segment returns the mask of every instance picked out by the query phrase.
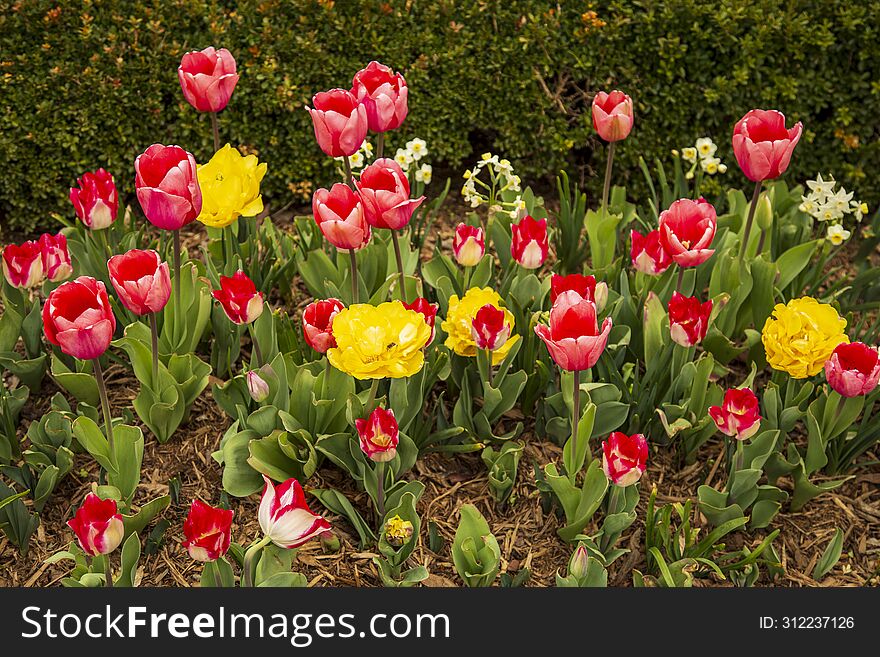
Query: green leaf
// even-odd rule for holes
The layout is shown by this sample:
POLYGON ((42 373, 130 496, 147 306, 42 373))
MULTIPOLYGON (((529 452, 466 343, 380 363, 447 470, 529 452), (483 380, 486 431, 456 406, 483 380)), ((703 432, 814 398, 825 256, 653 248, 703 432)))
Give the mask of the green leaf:
POLYGON ((841 529, 836 528, 834 535, 827 545, 825 550, 813 569, 812 576, 813 580, 818 580, 828 574, 837 563, 841 557, 843 544, 844 534, 841 529))

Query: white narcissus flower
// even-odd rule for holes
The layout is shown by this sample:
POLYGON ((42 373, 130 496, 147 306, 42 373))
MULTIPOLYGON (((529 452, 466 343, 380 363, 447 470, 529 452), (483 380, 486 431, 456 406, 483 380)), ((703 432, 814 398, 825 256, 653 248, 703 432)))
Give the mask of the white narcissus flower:
POLYGON ((850 213, 850 202, 853 196, 853 192, 847 192, 842 186, 838 191, 832 194, 828 198, 828 204, 833 206, 836 210, 842 213, 850 213))
POLYGON ((425 184, 430 184, 432 177, 432 165, 424 164, 416 171, 415 176, 416 180, 425 184))
POLYGON ((727 165, 721 162, 718 166, 718 173, 723 174, 727 173, 727 165))
POLYGON ((425 141, 419 138, 415 138, 406 143, 406 148, 411 154, 414 160, 418 161, 423 157, 428 154, 425 141))
POLYGON ((868 204, 860 201, 853 201, 851 207, 851 211, 854 215, 857 221, 861 222, 865 215, 869 212, 868 204))
POLYGON ((833 245, 838 246, 850 238, 851 234, 852 233, 839 224, 828 225, 827 234, 827 238, 833 245))
POLYGON ((349 161, 350 165, 353 169, 359 169, 363 167, 365 162, 364 155, 359 151, 349 157, 349 161))
POLYGON ((395 162, 402 168, 406 170, 413 161, 413 158, 411 153, 407 150, 399 148, 396 152, 394 158, 395 162))
POLYGON ((710 175, 714 175, 718 172, 720 161, 718 158, 708 157, 701 160, 701 166, 702 170, 710 175))
POLYGON ((692 147, 687 147, 682 150, 682 159, 693 164, 696 160, 697 156, 697 152, 696 148, 692 147))
POLYGON ((815 194, 817 198, 822 199, 831 195, 836 184, 833 176, 829 176, 829 181, 824 181, 821 174, 818 174, 816 180, 811 180, 806 183, 809 189, 815 194))
POLYGON ((717 145, 708 137, 703 137, 696 140, 695 146, 700 157, 704 159, 713 157, 717 149, 717 145))

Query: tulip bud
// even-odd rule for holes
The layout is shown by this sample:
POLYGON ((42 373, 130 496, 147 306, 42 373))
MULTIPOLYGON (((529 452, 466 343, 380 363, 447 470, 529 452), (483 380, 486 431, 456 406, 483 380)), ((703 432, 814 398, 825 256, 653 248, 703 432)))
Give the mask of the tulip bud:
POLYGON ((702 304, 698 297, 686 297, 675 291, 668 305, 670 332, 672 340, 681 346, 690 347, 701 342, 705 337, 708 329, 709 321, 713 306, 711 299, 702 304))
POLYGON ((491 304, 486 304, 478 310, 472 323, 472 336, 478 349, 493 351, 498 349, 506 343, 510 335, 510 326, 507 322, 505 312, 491 304))
POLYGON ((485 253, 485 240, 482 228, 471 226, 461 222, 456 228, 455 235, 453 242, 453 253, 459 265, 466 267, 475 266, 480 262, 485 253))
POLYGON ((253 282, 243 271, 239 270, 232 277, 220 276, 220 289, 212 291, 212 296, 220 302, 226 314, 231 321, 237 324, 245 324, 253 322, 262 314, 264 307, 263 296, 262 292, 258 292, 253 282))
POLYGON ((525 216, 522 220, 511 226, 512 231, 511 254, 514 260, 521 266, 527 269, 537 269, 543 264, 547 257, 549 246, 547 230, 547 219, 536 220, 530 216, 525 216))
POLYGON ((68 526, 73 530, 83 551, 90 556, 106 555, 112 552, 121 544, 124 534, 124 528, 122 516, 118 512, 116 501, 112 499, 102 500, 94 493, 90 493, 72 519, 67 522, 68 526))
POLYGON ((598 92, 592 102, 592 116, 594 128, 601 138, 608 142, 615 142, 626 138, 632 129, 633 123, 633 102, 629 96, 618 90, 614 90, 610 94, 603 91, 598 92))
POLYGON ((333 531, 325 531, 320 536, 320 540, 322 551, 326 554, 339 552, 341 545, 341 543, 338 536, 333 531))
POLYGON ((171 285, 169 268, 156 251, 133 249, 124 254, 112 256, 107 264, 111 282, 122 304, 129 310, 138 315, 160 312, 166 306, 171 294, 171 285))
POLYGON ((369 225, 375 228, 399 230, 409 224, 413 213, 425 200, 424 196, 414 199, 410 198, 410 185, 406 175, 394 159, 383 158, 376 160, 365 168, 355 183, 363 205, 364 214, 369 225))
POLYGON ((607 304, 609 287, 606 282, 602 281, 596 284, 594 295, 594 301, 596 306, 597 312, 601 313, 607 304))
POLYGON ((200 214, 202 207, 202 196, 197 177, 197 167, 194 156, 177 145, 153 144, 135 159, 135 187, 137 198, 148 221, 161 230, 177 230, 194 220, 200 214))
POLYGON ((402 546, 412 538, 414 530, 413 524, 409 521, 403 520, 398 514, 386 521, 384 528, 386 540, 393 546, 398 547, 402 546))
POLYGON ((745 440, 751 437, 759 430, 761 418, 758 400, 752 389, 731 389, 726 391, 721 406, 711 406, 708 411, 719 430, 726 435, 734 437, 738 440, 745 440))
POLYGON ((100 168, 93 173, 89 171, 77 180, 78 187, 71 188, 69 197, 78 218, 86 227, 92 230, 98 230, 107 228, 116 220, 118 209, 118 192, 112 177, 106 170, 100 168))
POLYGON ((199 112, 219 112, 226 107, 239 79, 234 58, 226 48, 208 47, 201 51, 188 52, 183 57, 178 69, 178 78, 186 101, 199 112))
POLYGON ((247 372, 246 378, 248 390, 251 397, 256 403, 261 403, 267 399, 270 393, 269 384, 255 371, 252 370, 247 372))
POLYGON ((28 241, 20 245, 10 244, 3 249, 2 258, 2 267, 5 278, 10 285, 17 288, 32 288, 42 283, 44 276, 42 249, 37 241, 28 241))
POLYGON ((569 563, 569 574, 579 580, 585 577, 588 573, 589 559, 589 555, 584 545, 579 545, 573 553, 569 563))
POLYGON ((393 410, 376 407, 367 419, 356 418, 355 424, 359 437, 361 449, 367 457, 376 462, 385 462, 393 460, 396 456, 399 439, 399 428, 393 410))
POLYGON ((372 61, 367 67, 356 73, 353 79, 352 93, 366 110, 368 125, 371 130, 381 133, 398 128, 406 117, 408 112, 408 89, 404 77, 390 68, 376 61, 372 61))
POLYGON ((773 214, 772 204, 768 194, 765 193, 761 195, 756 208, 754 219, 759 229, 763 230, 767 230, 772 226, 773 214))
POLYGON ((602 468, 610 482, 618 486, 623 487, 636 483, 641 477, 645 470, 648 453, 648 446, 647 441, 641 433, 630 436, 620 432, 613 432, 603 444, 603 457, 602 468))
POLYGON ((333 320, 338 313, 344 309, 344 305, 339 299, 331 298, 332 299, 314 301, 305 308, 302 320, 304 337, 307 343, 316 351, 324 354, 328 349, 336 347, 336 342, 333 336, 332 329, 333 320))
POLYGON ((65 235, 58 233, 57 235, 43 234, 39 239, 43 271, 50 282, 58 282, 68 279, 73 273, 73 269, 65 235))

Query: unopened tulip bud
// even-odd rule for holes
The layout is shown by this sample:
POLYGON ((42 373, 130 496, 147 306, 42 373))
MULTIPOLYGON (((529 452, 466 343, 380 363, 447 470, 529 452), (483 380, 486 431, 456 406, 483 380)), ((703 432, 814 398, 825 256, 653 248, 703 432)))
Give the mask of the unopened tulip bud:
POLYGON ((757 205, 754 219, 759 229, 763 230, 767 230, 772 226, 773 214, 772 204, 768 195, 766 194, 762 194, 757 205))
POLYGON ((607 303, 608 297, 608 286, 606 282, 602 281, 602 282, 597 283, 594 294, 595 298, 594 299, 597 311, 601 313, 607 303))
POLYGON ((578 579, 582 579, 587 575, 589 562, 589 556, 587 550, 583 545, 579 545, 573 553, 569 563, 569 574, 578 579))
POLYGON ((327 531, 320 535, 320 541, 322 549, 325 554, 330 553, 335 553, 339 551, 341 546, 341 543, 338 536, 331 531, 327 531))
POLYGON ((261 403, 268 398, 270 391, 268 384, 256 371, 251 370, 247 372, 246 378, 248 390, 251 397, 256 403, 261 403))
POLYGON ((399 548, 410 540, 414 531, 413 523, 402 519, 399 515, 395 515, 385 523, 385 532, 386 540, 392 545, 399 548))

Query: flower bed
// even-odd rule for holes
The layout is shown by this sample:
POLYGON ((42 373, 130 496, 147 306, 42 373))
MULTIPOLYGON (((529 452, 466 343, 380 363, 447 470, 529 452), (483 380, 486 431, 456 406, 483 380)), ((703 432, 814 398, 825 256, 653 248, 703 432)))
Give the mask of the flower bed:
MULTIPOLYGON (((31 584, 48 568, 66 586, 126 586, 199 580, 201 586, 301 586, 318 582, 360 585, 359 563, 373 582, 391 587, 451 583, 474 586, 548 584, 559 586, 769 584, 786 576, 787 550, 808 547, 780 539, 781 525, 831 501, 853 517, 872 500, 851 487, 870 480, 880 425, 873 412, 879 394, 876 241, 865 235, 857 259, 841 278, 830 264, 868 211, 864 204, 820 175, 804 192, 781 181, 803 134, 777 111, 751 110, 733 128, 732 155, 754 188, 706 199, 726 170, 711 139, 673 153, 671 166, 641 164, 651 196, 635 200, 614 183, 614 154, 637 125, 631 98, 620 91, 595 94, 592 124, 608 149, 603 191, 595 210, 562 173, 555 200, 545 200, 523 183, 510 162, 488 153, 464 173, 463 196, 470 209, 459 223, 439 220, 449 184, 437 193, 424 140, 394 141, 411 101, 404 76, 374 61, 354 76, 351 87, 318 93, 309 109, 317 145, 337 166, 341 182, 313 193, 312 214, 280 227, 265 213, 259 187, 268 165, 222 142, 222 114, 239 81, 232 54, 211 48, 184 56, 178 76, 187 103, 210 115, 215 155, 203 165, 181 146, 153 144, 134 161, 136 194, 145 222, 130 209, 121 214, 113 177, 102 169, 83 175, 69 194, 77 217, 58 234, 4 248, 0 362, 6 372, 0 441, 0 528, 22 555, 69 525, 68 545, 47 557, 31 584), (318 551, 336 565, 336 576, 319 566, 318 551)), ((807 568, 813 581, 826 577, 842 559, 845 531, 837 526, 807 568)))

